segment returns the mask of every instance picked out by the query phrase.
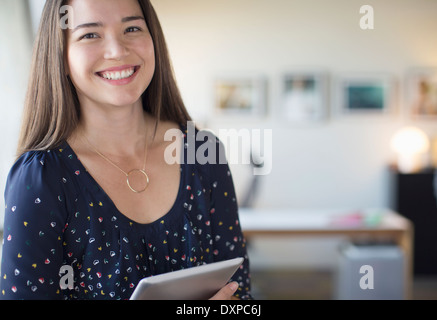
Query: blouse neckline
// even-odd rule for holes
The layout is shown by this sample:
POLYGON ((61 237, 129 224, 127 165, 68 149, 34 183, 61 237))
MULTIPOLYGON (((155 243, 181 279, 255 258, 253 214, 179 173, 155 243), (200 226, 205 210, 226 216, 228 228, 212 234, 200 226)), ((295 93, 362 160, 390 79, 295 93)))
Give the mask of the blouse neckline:
POLYGON ((74 172, 78 179, 82 180, 81 187, 86 189, 95 195, 103 196, 104 200, 111 208, 110 212, 115 212, 117 215, 117 219, 119 218, 130 226, 134 225, 143 228, 149 228, 163 223, 171 218, 177 210, 177 205, 181 202, 183 195, 183 184, 186 178, 185 169, 181 163, 180 167, 180 177, 178 193, 176 198, 170 210, 162 216, 154 221, 149 223, 141 223, 129 218, 119 210, 111 198, 87 170, 77 155, 66 140, 59 150, 60 153, 67 153, 70 161, 66 161, 68 166, 74 170, 74 172))

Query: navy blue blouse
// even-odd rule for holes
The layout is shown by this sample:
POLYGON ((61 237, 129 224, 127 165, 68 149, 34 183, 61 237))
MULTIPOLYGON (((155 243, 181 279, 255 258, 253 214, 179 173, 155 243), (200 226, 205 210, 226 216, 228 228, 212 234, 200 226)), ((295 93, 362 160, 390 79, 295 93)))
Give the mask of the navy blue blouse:
POLYGON ((5 210, 4 239, 1 270, 1 298, 6 299, 129 299, 139 281, 145 277, 237 257, 244 257, 245 261, 232 279, 240 284, 236 295, 243 299, 250 299, 249 263, 246 250, 246 243, 240 228, 237 203, 231 174, 227 164, 181 164, 181 173, 179 193, 171 210, 161 218, 151 224, 140 224, 129 219, 119 211, 109 197, 86 170, 70 146, 66 142, 58 149, 41 152, 29 152, 20 157, 10 171, 5 191, 5 210), (74 288, 61 290, 60 283, 62 266, 71 266, 74 271, 74 288))

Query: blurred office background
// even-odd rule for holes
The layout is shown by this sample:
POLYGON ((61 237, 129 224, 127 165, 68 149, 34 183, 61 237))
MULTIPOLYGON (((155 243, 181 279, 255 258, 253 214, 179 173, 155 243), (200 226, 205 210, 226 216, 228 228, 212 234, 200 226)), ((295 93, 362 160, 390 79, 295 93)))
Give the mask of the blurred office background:
MULTIPOLYGON (((415 91, 420 78, 426 79, 432 106, 437 94, 437 1, 423 0, 404 0, 366 1, 374 10, 374 29, 362 29, 359 23, 366 14, 359 11, 365 2, 356 0, 152 0, 164 30, 178 83, 188 110, 199 126, 211 129, 218 134, 220 129, 261 129, 272 129, 272 143, 271 174, 257 177, 256 195, 248 204, 251 208, 303 210, 358 210, 372 208, 393 208, 392 166, 399 160, 391 141, 400 129, 411 126, 420 129, 428 140, 429 147, 422 150, 412 171, 434 167, 436 149, 433 142, 437 136, 437 117, 433 111, 415 111, 413 104, 420 98, 415 91), (293 99, 293 84, 303 86, 310 105, 307 109, 293 99), (236 102, 221 101, 237 89, 236 102), (353 87, 358 87, 358 108, 354 104, 353 87), (368 88, 376 97, 361 96, 368 88)), ((3 193, 7 174, 13 162, 30 61, 33 37, 44 0, 0 0, 0 144, 0 192, 3 193)), ((308 275, 307 270, 333 270, 337 262, 335 254, 342 239, 331 238, 264 238, 250 244, 254 274, 268 272, 281 283, 289 270, 304 270, 303 276, 308 275)), ((254 178, 249 164, 232 165, 238 199, 244 200, 254 178)), ((313 273, 308 278, 310 282, 317 278, 313 273)), ((0 203, 4 208, 4 200, 1 196, 0 203)))

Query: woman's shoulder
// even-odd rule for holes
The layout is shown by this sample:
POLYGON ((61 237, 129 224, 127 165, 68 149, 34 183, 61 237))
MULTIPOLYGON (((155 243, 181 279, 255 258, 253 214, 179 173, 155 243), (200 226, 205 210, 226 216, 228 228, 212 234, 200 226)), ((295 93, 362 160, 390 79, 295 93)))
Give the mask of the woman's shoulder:
POLYGON ((220 180, 228 178, 230 170, 227 157, 225 146, 219 138, 213 131, 206 128, 200 128, 196 126, 194 122, 189 122, 186 127, 182 127, 184 138, 183 159, 183 163, 190 166, 205 178, 209 183, 213 184, 220 180))
POLYGON ((31 150, 24 153, 20 155, 17 159, 14 164, 16 166, 24 165, 25 166, 31 166, 36 164, 37 163, 38 163, 43 166, 45 161, 55 157, 56 155, 56 150, 63 150, 62 147, 58 147, 60 148, 54 148, 47 150, 31 150))
POLYGON ((62 177, 65 171, 65 165, 62 160, 63 147, 61 147, 45 150, 29 151, 22 154, 15 162, 10 169, 7 180, 7 189, 13 187, 15 188, 24 184, 28 187, 33 186, 47 187, 51 185, 56 188, 62 181, 62 177))
MULTIPOLYGON (((224 145, 217 135, 209 128, 202 128, 197 125, 194 121, 189 121, 186 125, 182 125, 181 129, 184 135, 184 139, 186 144, 186 148, 190 147, 197 152, 200 149, 199 153, 200 159, 195 159, 201 163, 203 162, 202 155, 208 156, 209 155, 217 155, 218 157, 218 152, 224 151, 224 145)), ((208 158, 208 163, 213 164, 219 163, 222 164, 227 161, 225 157, 221 157, 216 159, 218 161, 212 161, 211 162, 212 158, 208 158)))
POLYGON ((54 172, 57 168, 61 166, 61 162, 59 160, 64 147, 62 145, 61 147, 48 150, 34 150, 28 151, 19 156, 18 158, 12 166, 10 172, 13 173, 21 171, 40 171, 50 167, 50 172, 54 172))
POLYGON ((58 148, 53 150, 41 151, 29 151, 21 155, 13 165, 8 175, 5 188, 5 202, 6 212, 14 213, 5 215, 5 225, 13 225, 22 218, 28 222, 33 219, 41 219, 44 217, 51 220, 55 214, 62 218, 60 221, 64 221, 74 204, 74 199, 77 198, 77 187, 72 183, 66 182, 71 180, 66 171, 62 158, 62 148, 58 148))

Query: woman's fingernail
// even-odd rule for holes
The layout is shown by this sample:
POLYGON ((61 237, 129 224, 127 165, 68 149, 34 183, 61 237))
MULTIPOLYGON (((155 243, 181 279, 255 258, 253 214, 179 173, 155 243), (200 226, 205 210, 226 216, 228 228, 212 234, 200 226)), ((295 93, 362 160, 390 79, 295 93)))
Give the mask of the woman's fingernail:
POLYGON ((237 290, 239 286, 237 282, 233 282, 229 284, 230 289, 234 291, 235 291, 237 290))

